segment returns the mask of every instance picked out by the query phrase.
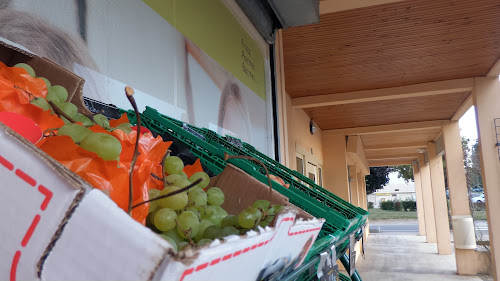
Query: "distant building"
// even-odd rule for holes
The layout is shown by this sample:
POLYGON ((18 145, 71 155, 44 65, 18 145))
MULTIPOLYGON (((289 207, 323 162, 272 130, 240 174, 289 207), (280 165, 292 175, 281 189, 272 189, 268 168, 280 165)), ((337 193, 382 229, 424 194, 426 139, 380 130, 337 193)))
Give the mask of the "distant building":
POLYGON ((373 203, 374 208, 380 208, 380 203, 384 201, 392 201, 396 200, 400 201, 409 200, 416 200, 416 196, 414 182, 404 183, 395 183, 386 185, 383 189, 378 190, 375 193, 368 195, 368 201, 373 203))

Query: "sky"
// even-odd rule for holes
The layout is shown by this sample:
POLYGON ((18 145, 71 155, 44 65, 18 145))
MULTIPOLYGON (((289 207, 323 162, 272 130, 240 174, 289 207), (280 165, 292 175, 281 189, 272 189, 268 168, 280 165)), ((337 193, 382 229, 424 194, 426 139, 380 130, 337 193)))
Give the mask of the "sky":
MULTIPOLYGON (((474 105, 460 118, 459 122, 460 132, 461 136, 470 139, 469 146, 472 146, 476 142, 477 138, 477 131, 474 105)), ((390 179, 389 184, 404 184, 404 179, 398 177, 398 172, 393 172, 388 175, 390 179)))
POLYGON ((389 173, 389 183, 387 184, 403 184, 405 183, 403 178, 398 178, 398 173, 396 172, 393 172, 389 173))
POLYGON ((475 143, 475 140, 477 140, 477 131, 474 106, 473 105, 462 117, 459 121, 459 125, 461 133, 461 136, 465 137, 471 140, 470 144, 471 143, 475 143))

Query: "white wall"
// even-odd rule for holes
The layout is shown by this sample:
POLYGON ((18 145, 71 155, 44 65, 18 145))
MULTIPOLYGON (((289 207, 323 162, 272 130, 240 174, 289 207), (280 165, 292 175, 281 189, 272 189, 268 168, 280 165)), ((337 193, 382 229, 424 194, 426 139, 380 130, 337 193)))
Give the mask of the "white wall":
POLYGON ((402 201, 410 199, 411 200, 416 200, 416 196, 414 182, 411 181, 407 183, 402 179, 397 177, 397 171, 389 174, 390 180, 388 184, 381 189, 377 190, 375 193, 368 195, 368 202, 374 202, 374 208, 380 208, 380 202, 384 201, 397 200, 402 201))
MULTIPOLYGON (((219 128, 219 107, 221 96, 221 89, 215 85, 211 78, 191 55, 186 54, 186 38, 141 0, 87 0, 87 42, 80 45, 90 54, 89 64, 97 67, 85 67, 75 64, 71 70, 86 79, 84 95, 108 103, 112 103, 124 109, 130 108, 123 92, 123 85, 132 86, 138 94, 138 104, 141 109, 148 105, 167 115, 190 123, 200 127, 207 127, 222 134, 228 133, 251 144, 261 151, 273 157, 274 148, 269 58, 268 46, 255 28, 233 0, 222 0, 226 5, 250 36, 257 42, 264 59, 267 99, 263 100, 232 75, 228 75, 229 79, 238 85, 241 91, 241 105, 229 112, 233 117, 223 128, 219 128), (189 106, 190 87, 192 94, 193 108, 189 106)), ((64 0, 41 1, 37 0, 11 0, 10 9, 28 12, 37 18, 66 33, 80 42, 76 2, 64 0)), ((10 41, 19 43, 19 37, 11 36, 10 41)))

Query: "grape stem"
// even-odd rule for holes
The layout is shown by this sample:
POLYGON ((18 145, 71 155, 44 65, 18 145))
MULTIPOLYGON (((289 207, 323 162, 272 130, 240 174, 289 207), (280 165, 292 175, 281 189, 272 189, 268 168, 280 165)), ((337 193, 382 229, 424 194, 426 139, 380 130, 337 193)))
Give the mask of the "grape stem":
POLYGON ((48 128, 50 129, 46 129, 43 133, 43 137, 47 138, 48 137, 56 136, 57 134, 54 132, 59 130, 59 128, 48 128))
POLYGON ((151 176, 156 179, 163 182, 163 178, 162 178, 157 175, 153 173, 151 173, 151 176))
POLYGON ((28 98, 31 103, 32 99, 36 99, 37 97, 32 94, 24 89, 15 85, 14 86, 15 89, 19 89, 21 90, 28 95, 28 98))
POLYGON ((83 115, 88 118, 91 119, 92 122, 94 122, 94 124, 98 124, 97 123, 94 118, 94 116, 98 115, 99 114, 103 114, 104 112, 104 110, 99 111, 101 112, 95 113, 91 113, 89 114, 82 112, 83 115))
POLYGON ((161 199, 169 197, 183 192, 186 191, 200 183, 201 183, 202 179, 198 179, 189 185, 185 187, 175 191, 171 192, 167 194, 162 195, 155 198, 144 201, 132 206, 131 209, 133 209, 141 205, 155 201, 161 199))
POLYGON ((229 155, 226 151, 224 154, 224 160, 226 161, 230 159, 245 159, 253 161, 261 165, 264 169, 266 173, 268 180, 270 195, 269 201, 272 201, 272 185, 271 181, 270 174, 266 166, 259 160, 255 158, 250 156, 238 155, 229 155))
POLYGON ((268 217, 272 217, 274 215, 269 215, 268 213, 271 208, 272 205, 270 205, 268 209, 264 212, 263 209, 259 208, 258 208, 261 212, 262 213, 261 218, 256 221, 255 227, 256 227, 263 221, 267 221, 268 217))
POLYGON ((137 131, 137 135, 135 144, 133 157, 131 162, 129 174, 129 193, 128 212, 130 216, 133 208, 132 204, 133 202, 133 173, 139 154, 140 154, 138 148, 139 148, 139 144, 141 124, 141 119, 137 105, 135 100, 133 96, 134 90, 130 87, 126 85, 125 92, 127 97, 134 110, 136 117, 137 121, 137 125, 136 129, 137 131))
POLYGON ((262 213, 261 218, 256 220, 255 227, 257 227, 260 223, 260 222, 264 221, 268 214, 267 215, 267 211, 263 212, 264 211, 260 208, 258 208, 261 212, 262 213))
POLYGON ((176 218, 175 220, 176 224, 179 229, 180 230, 182 231, 184 235, 188 238, 190 246, 191 245, 195 245, 195 244, 189 235, 188 236, 189 232, 193 229, 191 228, 190 228, 187 230, 183 230, 181 226, 179 224, 176 218))
POLYGON ((56 114, 60 117, 64 117, 69 121, 72 123, 76 123, 76 121, 74 120, 57 106, 56 104, 51 101, 47 101, 49 104, 53 109, 56 114))
POLYGON ((162 177, 163 184, 164 189, 167 185, 168 184, 166 180, 165 171, 165 165, 164 165, 166 158, 170 156, 170 154, 171 150, 167 149, 164 155, 160 164, 161 164, 162 169, 162 173, 163 179, 162 177))

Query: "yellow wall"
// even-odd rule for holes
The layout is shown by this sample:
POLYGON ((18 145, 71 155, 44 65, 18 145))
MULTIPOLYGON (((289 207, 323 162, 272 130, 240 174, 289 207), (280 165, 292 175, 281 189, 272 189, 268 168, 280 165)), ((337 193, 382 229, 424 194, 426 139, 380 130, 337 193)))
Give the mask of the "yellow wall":
POLYGON ((290 96, 286 95, 288 123, 288 144, 289 150, 290 168, 296 170, 296 158, 297 146, 300 153, 304 153, 308 161, 309 161, 317 165, 322 165, 323 161, 322 132, 318 127, 314 135, 311 135, 309 128, 310 119, 302 109, 292 109, 290 96), (313 152, 311 155, 311 147, 313 152))
POLYGON ((291 104, 291 98, 285 91, 284 95, 286 104, 284 108, 286 110, 287 124, 288 125, 285 137, 288 144, 288 156, 287 154, 289 168, 296 170, 297 168, 295 159, 296 151, 295 147, 296 139, 295 127, 299 127, 294 125, 294 119, 295 121, 294 114, 295 110, 293 108, 291 104))
POLYGON ((280 161, 291 169, 296 170, 296 154, 298 149, 305 157, 305 160, 317 165, 323 166, 323 158, 322 131, 318 128, 315 134, 311 135, 309 129, 310 118, 305 113, 302 109, 294 109, 291 103, 291 98, 286 92, 285 86, 284 67, 282 36, 282 29, 276 34, 276 76, 277 92, 280 136, 280 161))
POLYGON ((324 156, 324 188, 332 192, 348 202, 351 202, 351 192, 349 187, 348 174, 348 162, 346 150, 346 135, 331 135, 323 134, 324 152, 323 150, 324 156))

